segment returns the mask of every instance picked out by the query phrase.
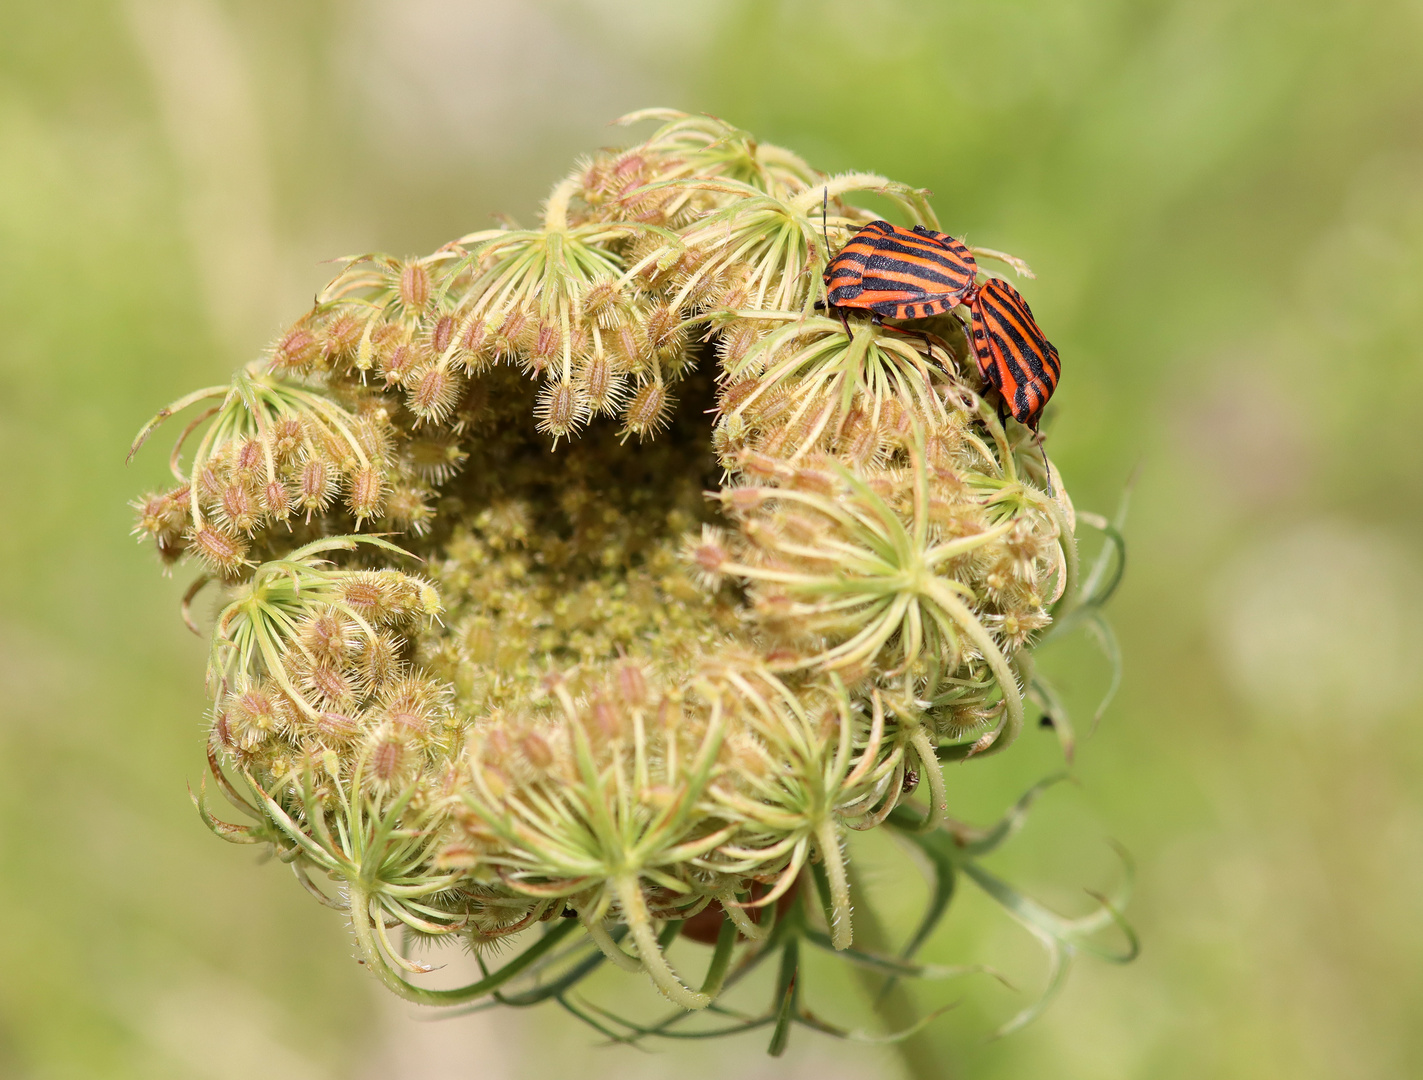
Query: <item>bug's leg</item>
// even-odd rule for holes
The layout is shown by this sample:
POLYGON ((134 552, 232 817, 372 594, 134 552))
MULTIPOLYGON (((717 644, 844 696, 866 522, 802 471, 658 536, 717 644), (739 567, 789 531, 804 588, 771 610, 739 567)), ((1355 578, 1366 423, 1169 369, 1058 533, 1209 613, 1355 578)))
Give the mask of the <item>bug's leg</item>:
MULTIPOLYGON (((924 330, 918 329, 911 330, 885 324, 880 320, 876 323, 883 326, 887 330, 905 336, 915 337, 923 341, 928 357, 931 361, 935 360, 933 348, 933 340, 935 336, 924 330)), ((942 338, 938 338, 941 347, 947 357, 952 358, 952 353, 947 344, 942 338)), ((944 370, 948 370, 947 362, 944 366, 944 370)))
MULTIPOLYGON (((980 398, 986 398, 986 390, 992 385, 988 380, 986 374, 986 367, 979 355, 974 341, 970 322, 956 307, 950 313, 957 324, 963 337, 965 350, 965 360, 972 358, 982 377, 983 387, 979 392, 980 398)), ((950 352, 945 342, 945 352, 950 352)))
POLYGON ((976 357, 976 350, 973 342, 970 323, 965 318, 956 308, 950 313, 958 325, 963 336, 965 343, 966 353, 976 357))
MULTIPOLYGON (((927 331, 917 331, 917 335, 923 340, 926 350, 928 356, 931 361, 935 359, 933 350, 933 346, 927 331)), ((949 366, 947 362, 944 366, 946 371, 949 366)))
POLYGON ((853 342, 853 334, 850 328, 847 315, 843 307, 836 309, 847 337, 853 342))

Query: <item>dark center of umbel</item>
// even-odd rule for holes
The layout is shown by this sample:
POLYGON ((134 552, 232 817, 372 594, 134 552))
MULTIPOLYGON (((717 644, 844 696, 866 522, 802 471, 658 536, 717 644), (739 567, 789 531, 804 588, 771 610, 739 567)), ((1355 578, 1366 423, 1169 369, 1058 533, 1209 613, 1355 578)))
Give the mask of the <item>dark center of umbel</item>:
POLYGON ((654 672, 672 679, 735 623, 727 602, 708 598, 692 581, 679 553, 684 537, 717 515, 704 492, 720 487, 721 471, 711 447, 713 379, 709 371, 694 372, 673 386, 669 425, 653 439, 623 438, 616 420, 596 416, 581 432, 552 449, 549 435, 536 431, 533 413, 535 386, 511 367, 499 367, 481 377, 481 420, 465 441, 471 457, 443 490, 436 530, 423 545, 446 606, 445 629, 433 628, 423 647, 424 659, 456 686, 463 707, 476 715, 493 708, 519 708, 551 672, 596 681, 619 656, 646 659, 654 672))

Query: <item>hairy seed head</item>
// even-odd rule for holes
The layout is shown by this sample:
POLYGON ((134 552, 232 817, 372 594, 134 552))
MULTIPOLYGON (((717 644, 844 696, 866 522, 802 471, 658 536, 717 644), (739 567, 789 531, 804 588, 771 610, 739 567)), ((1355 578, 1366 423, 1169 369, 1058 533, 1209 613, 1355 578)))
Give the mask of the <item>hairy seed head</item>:
POLYGON ((180 535, 188 520, 187 498, 190 489, 185 487, 164 493, 151 493, 129 504, 139 513, 133 531, 135 535, 151 537, 157 540, 173 540, 180 535))
POLYGON ((517 741, 518 748, 531 767, 540 772, 545 772, 554 764, 554 753, 547 739, 537 732, 531 731, 521 736, 517 741))
POLYGON ((290 493, 285 485, 279 481, 273 480, 264 485, 262 491, 261 502, 263 511, 275 521, 284 521, 289 517, 292 509, 290 493))
POLYGON ((678 312, 668 304, 660 304, 653 307, 648 313, 645 328, 645 333, 649 344, 658 355, 667 355, 681 350, 685 337, 685 332, 678 312))
POLYGON ((346 712, 328 709, 317 712, 315 716, 306 718, 306 725, 318 741, 325 746, 343 748, 349 745, 360 734, 361 724, 355 717, 346 712))
POLYGON ((324 512, 334 499, 338 489, 336 468, 323 456, 312 451, 306 457, 297 476, 294 495, 297 506, 306 512, 308 521, 312 513, 324 512))
POLYGON ((704 525, 699 538, 689 538, 686 549, 687 558, 693 566, 699 584, 708 591, 714 591, 720 587, 726 567, 732 562, 724 531, 710 525, 704 525))
POLYGON ((376 728, 367 738, 364 749, 366 764, 366 782, 376 792, 389 792, 401 789, 412 780, 419 763, 419 756, 408 737, 387 723, 376 728))
POLYGON ((558 323, 550 320, 541 320, 527 332, 527 343, 524 347, 526 360, 534 372, 539 372, 561 355, 564 341, 562 331, 558 323))
POLYGON ((420 262, 411 261, 404 264, 400 271, 398 292, 400 301, 408 312, 417 312, 423 310, 429 302, 431 291, 431 281, 428 269, 420 262))
POLYGON ((592 412, 602 414, 612 414, 618 410, 626 396, 626 382, 615 368, 611 359, 604 353, 600 352, 589 358, 578 373, 577 385, 592 412))
POLYGON ((618 662, 614 667, 616 686, 621 699, 628 707, 635 708, 643 706, 648 702, 649 698, 646 672, 641 664, 625 659, 618 662))
POLYGON ((624 304, 624 296, 622 290, 615 281, 605 279, 596 283, 588 289, 583 298, 583 311, 586 317, 593 319, 600 328, 606 329, 619 325, 622 321, 621 309, 624 304))
POLYGON ((492 346, 496 355, 500 357, 511 357, 519 350, 519 343, 524 337, 530 320, 528 314, 522 308, 514 308, 507 312, 493 337, 492 346))
POLYGON ((642 383, 633 394, 624 410, 624 439, 629 434, 635 434, 641 439, 650 438, 666 427, 670 421, 670 413, 673 403, 664 386, 659 380, 642 383))
POLYGON ((237 536, 210 526, 204 525, 194 530, 190 538, 192 549, 207 566, 221 576, 232 577, 246 565, 245 555, 248 549, 246 542, 237 536))
POLYGON ((456 340, 457 360, 469 374, 474 375, 486 370, 493 358, 486 349, 488 338, 488 328, 484 318, 478 314, 471 313, 463 317, 458 326, 456 340))
POLYGON ((297 325, 291 329, 278 340, 272 351, 271 367, 274 371, 285 372, 299 372, 307 370, 319 359, 322 353, 322 342, 304 325, 297 325))
POLYGON ((440 422, 450 415, 459 400, 463 381, 443 362, 437 362, 423 372, 413 376, 407 396, 407 405, 418 421, 440 422))
POLYGON ((300 420, 295 417, 288 416, 280 419, 273 424, 269 432, 270 447, 275 462, 280 466, 286 465, 296 458, 304 441, 305 432, 300 420))
POLYGON ((349 312, 341 312, 327 323, 321 336, 322 355, 331 361, 349 361, 354 359, 364 331, 364 322, 354 314, 349 312))
POLYGON ((568 436, 586 421, 588 414, 588 404, 579 387, 567 381, 558 381, 545 384, 540 390, 534 409, 538 430, 553 435, 555 439, 568 436))
POLYGON ((296 625, 295 638, 305 652, 318 660, 338 664, 344 663, 354 648, 357 638, 357 627, 351 619, 333 609, 316 610, 296 625))
POLYGON ((423 352, 411 341, 398 341, 386 352, 381 355, 380 372, 387 387, 403 385, 408 381, 425 359, 423 352))
POLYGON ((437 357, 442 357, 452 342, 457 325, 455 315, 446 314, 439 317, 429 329, 429 344, 431 352, 437 357))
POLYGON ((379 516, 383 507, 388 488, 384 476, 374 468, 367 466, 358 469, 350 478, 347 496, 347 505, 352 515, 359 522, 379 516))
POLYGON ((400 657, 401 653, 400 641, 388 633, 379 633, 363 639, 357 649, 355 659, 366 682, 378 693, 383 692, 384 688, 401 674, 403 667, 400 657))

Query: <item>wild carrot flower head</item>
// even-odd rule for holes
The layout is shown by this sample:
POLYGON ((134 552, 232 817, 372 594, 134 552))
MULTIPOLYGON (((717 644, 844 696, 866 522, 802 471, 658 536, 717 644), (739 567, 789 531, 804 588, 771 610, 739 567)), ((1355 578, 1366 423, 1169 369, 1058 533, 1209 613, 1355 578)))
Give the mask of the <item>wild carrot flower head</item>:
MULTIPOLYGON (((558 996, 603 962, 642 973, 674 1004, 695 1012, 716 1000, 741 949, 744 969, 779 952, 783 976, 768 1024, 821 1023, 798 1006, 796 949, 807 941, 908 976, 945 972, 856 949, 850 836, 883 826, 922 846, 944 885, 961 868, 1055 949, 1070 951, 1117 916, 1111 903, 1087 920, 1054 922, 972 861, 995 844, 948 822, 943 762, 1003 751, 1022 733, 1029 704, 1058 701, 1031 663, 1033 645, 1064 624, 1088 624, 1108 642, 1097 608, 1111 588, 1108 559, 1080 585, 1073 509, 1034 432, 1003 418, 953 317, 897 328, 816 313, 828 254, 872 217, 846 200, 866 192, 886 197, 908 223, 938 227, 925 193, 868 173, 825 177, 795 155, 712 118, 655 110, 628 118, 662 123, 644 143, 592 157, 555 186, 536 225, 470 232, 428 256, 351 258, 315 305, 229 383, 182 397, 142 429, 135 450, 166 417, 195 408, 171 455, 174 486, 138 499, 136 533, 153 541, 165 563, 188 558, 224 592, 209 661, 212 778, 252 823, 206 822, 228 840, 273 845, 311 891, 347 912, 366 964, 395 992, 444 1005, 496 992, 515 1005, 558 996), (463 934, 485 960, 502 939, 523 934, 524 950, 463 990, 428 990, 405 942, 463 934), (689 975, 678 933, 717 942, 702 978, 689 975)), ((630 1038, 655 1028, 603 1017, 630 1038)), ((1066 714, 1051 704, 1059 734, 1071 749, 1066 714)))

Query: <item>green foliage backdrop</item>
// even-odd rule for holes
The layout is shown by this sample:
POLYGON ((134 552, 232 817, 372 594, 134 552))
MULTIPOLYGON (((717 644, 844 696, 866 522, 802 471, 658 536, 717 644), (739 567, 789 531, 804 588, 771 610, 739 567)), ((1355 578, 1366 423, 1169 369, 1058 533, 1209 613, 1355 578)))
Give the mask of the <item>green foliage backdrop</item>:
MULTIPOLYGON (((182 389, 221 380, 307 305, 330 256, 366 250, 423 251, 503 210, 525 218, 571 154, 620 138, 598 122, 648 103, 714 112, 833 168, 868 168, 932 188, 946 230, 1026 256, 1040 275, 1027 295, 1065 359, 1049 445, 1080 506, 1109 512, 1136 468, 1129 576, 1114 606, 1129 678, 1097 734, 1080 749, 1079 785, 1050 795, 1003 865, 1066 910, 1114 873, 1108 835, 1133 851, 1141 869, 1131 914, 1145 951, 1127 970, 1082 963, 1045 1019, 1002 1042, 979 1038, 1019 1000, 1005 990, 977 991, 935 1028, 949 1076, 1392 1078, 1422 1069, 1423 945, 1423 664, 1423 481, 1423 8, 1400 0, 1016 0, 993 4, 909 2, 592 3, 72 0, 7 7, 0 51, 0 914, 0 1075, 23 1077, 409 1076, 438 1048, 443 1074, 532 1076, 572 1065, 611 1073, 894 1075, 891 1057, 814 1045, 772 1068, 752 1045, 646 1058, 628 1050, 584 1054, 590 1036, 550 1014, 499 1026, 411 1026, 352 962, 345 929, 274 868, 211 839, 182 788, 202 772, 202 646, 176 619, 183 579, 161 580, 149 551, 130 542, 125 498, 162 472, 161 454, 125 471, 127 440, 146 416, 182 389)), ((970 903, 924 954, 935 961, 994 960, 1029 992, 1043 973, 1018 933, 970 903)), ((958 812, 985 820, 1056 764, 1046 732, 1018 755, 948 775, 958 812)), ((1085 702, 1103 678, 1088 653, 1061 652, 1054 670, 1085 702)))

